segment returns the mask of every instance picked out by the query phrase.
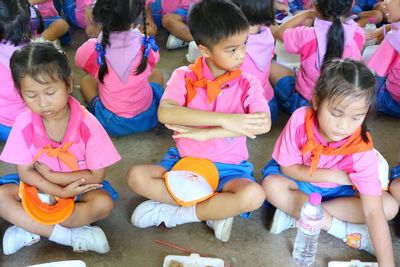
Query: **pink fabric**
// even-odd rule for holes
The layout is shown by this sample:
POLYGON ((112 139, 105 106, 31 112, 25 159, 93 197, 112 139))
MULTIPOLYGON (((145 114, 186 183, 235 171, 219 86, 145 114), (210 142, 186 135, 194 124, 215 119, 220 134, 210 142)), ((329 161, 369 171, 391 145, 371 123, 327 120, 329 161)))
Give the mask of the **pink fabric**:
POLYGON ((147 7, 151 4, 156 2, 156 0, 146 0, 145 3, 146 7, 147 7))
POLYGON ((15 46, 8 42, 6 43, 0 43, 0 124, 7 126, 12 126, 17 116, 21 113, 27 110, 27 108, 17 89, 15 88, 11 73, 9 66, 9 62, 12 55, 16 50, 23 46, 15 46))
MULTIPOLYGON (((305 98, 310 101, 311 100, 315 84, 320 75, 320 69, 316 68, 318 45, 317 36, 313 27, 299 26, 299 27, 288 29, 284 32, 283 41, 286 51, 290 53, 300 54, 301 66, 296 78, 296 90, 305 98)), ((365 40, 365 36, 362 28, 357 25, 352 41, 346 44, 344 48, 343 58, 351 58, 357 60, 361 60, 361 53, 365 40)))
MULTIPOLYGON (((222 93, 218 97, 213 103, 208 104, 207 91, 203 88, 196 88, 197 93, 194 99, 188 104, 186 104, 186 96, 187 92, 185 78, 188 73, 192 73, 191 69, 185 66, 175 70, 167 84, 165 92, 162 99, 168 99, 176 101, 180 105, 193 109, 217 112, 230 113, 246 113, 269 112, 269 107, 267 102, 263 95, 263 90, 259 81, 251 75, 244 73, 238 78, 227 83, 223 87, 222 93)), ((234 138, 223 138, 206 141, 198 141, 190 139, 182 138, 176 140, 176 144, 181 157, 189 156, 209 159, 214 162, 219 162, 233 164, 238 164, 242 161, 248 159, 248 152, 246 144, 246 137, 238 137, 234 138)), ((203 60, 203 74, 206 79, 215 80, 204 58, 203 60)))
MULTIPOLYGON (((318 49, 316 64, 316 69, 320 69, 323 63, 326 52, 328 41, 328 36, 329 30, 333 23, 329 21, 316 18, 314 22, 314 28, 316 35, 317 39, 318 49)), ((354 35, 357 27, 357 24, 353 20, 349 20, 344 24, 342 24, 344 29, 344 36, 345 46, 350 44, 353 40, 354 35)))
MULTIPOLYGON (((361 194, 368 195, 381 195, 382 190, 378 175, 378 160, 375 152, 372 150, 364 152, 361 152, 350 155, 331 156, 321 155, 318 168, 322 168, 336 170, 343 170, 348 174, 353 184, 361 194)), ((305 118, 308 107, 303 107, 298 109, 293 113, 278 139, 276 143, 272 156, 281 166, 289 166, 299 164, 307 166, 311 166, 311 153, 302 155, 301 151, 307 140, 305 125, 305 118)), ((316 120, 313 124, 315 136, 321 143, 333 147, 339 147, 345 143, 347 139, 327 144, 323 139, 318 130, 316 120)), ((337 184, 327 183, 313 183, 317 186, 327 188, 332 188, 338 186, 337 184)))
POLYGON ((400 53, 400 22, 394 22, 396 23, 391 23, 391 31, 387 34, 385 38, 392 46, 396 51, 400 53))
POLYGON ((58 12, 57 11, 54 6, 53 0, 48 0, 42 3, 37 4, 38 8, 39 11, 42 17, 47 18, 45 17, 59 16, 58 12))
POLYGON ((82 28, 86 28, 87 25, 86 24, 84 19, 85 13, 85 8, 94 4, 94 0, 76 0, 76 7, 75 12, 76 20, 82 28))
MULTIPOLYGON (((139 34, 136 30, 117 33, 111 33, 110 38, 111 46, 107 47, 106 52, 106 58, 108 66, 108 73, 104 78, 104 83, 98 83, 99 97, 106 108, 117 115, 122 117, 129 118, 133 117, 147 110, 151 104, 153 97, 152 89, 148 81, 148 79, 152 72, 152 70, 159 59, 159 53, 150 49, 148 64, 146 70, 137 76, 135 73, 136 69, 140 62, 142 57, 141 46, 137 44, 141 42, 141 38, 133 37, 139 34), (110 56, 109 54, 113 55, 112 64, 109 60, 110 56), (129 76, 124 83, 125 75, 129 76)), ((77 66, 84 68, 93 52, 95 54, 96 39, 90 39, 77 50, 75 57, 75 62, 77 66)), ((98 68, 90 73, 93 77, 98 78, 98 68)), ((94 60, 98 60, 96 56, 94 60)))
POLYGON ((368 63, 368 67, 375 71, 377 75, 382 77, 386 77, 386 88, 391 95, 392 95, 393 99, 400 103, 400 53, 388 41, 386 37, 380 45, 371 58, 368 63))
MULTIPOLYGON (((93 115, 86 111, 84 115, 78 101, 70 97, 69 104, 71 109, 71 115, 65 136, 60 144, 49 139, 43 125, 41 117, 33 113, 29 110, 21 114, 18 117, 0 157, 0 160, 13 164, 20 165, 30 165, 37 154, 44 146, 49 144, 53 147, 62 147, 65 142, 74 142, 69 150, 77 157, 80 171, 88 169, 93 170, 107 167, 122 159, 104 129, 93 115), (87 131, 87 140, 85 140, 82 132, 87 131)), ((50 157, 45 153, 37 160, 48 165, 51 170, 63 172, 71 172, 72 170, 62 162, 55 157, 50 157)))
POLYGON ((177 10, 181 8, 187 10, 189 10, 189 7, 193 4, 198 2, 201 0, 162 0, 161 3, 162 10, 162 14, 164 15, 168 13, 173 13, 177 10))
POLYGON ((249 73, 253 75, 260 81, 263 86, 264 90, 264 95, 269 102, 274 96, 274 92, 269 80, 270 67, 272 59, 274 55, 274 39, 272 33, 268 27, 261 27, 260 33, 256 34, 250 34, 246 45, 247 53, 243 64, 241 67, 242 70, 249 73))

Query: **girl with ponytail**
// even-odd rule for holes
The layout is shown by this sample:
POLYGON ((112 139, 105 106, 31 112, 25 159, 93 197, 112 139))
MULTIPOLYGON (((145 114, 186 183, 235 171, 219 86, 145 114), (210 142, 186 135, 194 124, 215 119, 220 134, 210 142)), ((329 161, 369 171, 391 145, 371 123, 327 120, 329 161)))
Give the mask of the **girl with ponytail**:
POLYGON ((274 88, 276 98, 286 112, 293 113, 298 107, 309 105, 316 82, 320 75, 320 69, 324 62, 334 58, 350 58, 356 60, 361 60, 361 53, 365 40, 365 36, 363 30, 351 19, 347 18, 352 8, 353 0, 314 0, 314 9, 305 11, 298 14, 278 27, 274 34, 275 38, 283 41, 285 48, 288 53, 292 53, 299 54, 301 63, 300 69, 295 78, 295 74, 293 70, 288 69, 274 62, 271 67, 270 81, 274 88), (311 19, 315 21, 312 27, 302 26, 304 22, 311 19))
POLYGON ((90 39, 76 51, 75 63, 89 74, 83 77, 80 84, 80 89, 84 98, 89 105, 89 109, 96 117, 110 135, 117 136, 122 136, 149 130, 157 124, 157 111, 160 99, 163 92, 163 76, 161 72, 153 68, 159 59, 158 48, 154 38, 147 35, 145 4, 145 0, 98 0, 93 9, 93 15, 96 22, 101 24, 102 31, 97 39, 90 39), (139 31, 137 23, 143 21, 143 34, 139 31))

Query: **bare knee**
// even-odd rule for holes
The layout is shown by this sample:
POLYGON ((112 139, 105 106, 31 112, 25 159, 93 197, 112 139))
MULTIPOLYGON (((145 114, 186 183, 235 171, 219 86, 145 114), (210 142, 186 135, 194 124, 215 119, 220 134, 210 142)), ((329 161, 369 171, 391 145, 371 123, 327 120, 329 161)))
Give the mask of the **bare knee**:
POLYGON ((140 193, 146 186, 146 182, 145 181, 144 176, 147 176, 144 166, 133 166, 128 172, 126 179, 128 186, 132 191, 136 193, 140 193))
POLYGON ((397 214, 399 209, 399 206, 397 200, 392 196, 390 194, 385 192, 382 196, 383 205, 385 217, 389 220, 393 219, 397 214))
POLYGON ((95 211, 97 219, 103 219, 109 216, 111 213, 114 207, 114 203, 111 197, 104 191, 99 191, 99 195, 98 193, 93 200, 93 210, 95 211))
POLYGON ((262 182, 262 186, 264 190, 266 195, 266 199, 269 200, 273 198, 274 198, 274 196, 280 192, 281 192, 283 185, 282 181, 282 177, 281 177, 277 175, 268 175, 262 182))
POLYGON ((265 199, 265 193, 262 187, 258 184, 254 182, 255 183, 250 183, 245 186, 241 191, 237 192, 237 193, 240 198, 239 202, 240 204, 240 209, 244 212, 254 211, 255 210, 259 208, 263 203, 265 199))
POLYGON ((10 201, 17 201, 18 193, 18 186, 14 184, 8 184, 0 186, 0 216, 4 211, 8 211, 9 209, 9 205, 10 201))
POLYGON ((174 14, 166 14, 166 15, 162 17, 162 26, 167 29, 174 23, 175 19, 173 15, 174 14))

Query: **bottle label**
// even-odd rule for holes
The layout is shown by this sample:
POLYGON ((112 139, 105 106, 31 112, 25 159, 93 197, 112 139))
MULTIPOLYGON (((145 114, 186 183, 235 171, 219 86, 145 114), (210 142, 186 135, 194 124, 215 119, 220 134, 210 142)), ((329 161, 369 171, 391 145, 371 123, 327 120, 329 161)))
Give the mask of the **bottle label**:
POLYGON ((311 235, 314 235, 319 233, 322 226, 322 220, 316 221, 308 221, 301 219, 299 221, 299 226, 303 233, 311 235))

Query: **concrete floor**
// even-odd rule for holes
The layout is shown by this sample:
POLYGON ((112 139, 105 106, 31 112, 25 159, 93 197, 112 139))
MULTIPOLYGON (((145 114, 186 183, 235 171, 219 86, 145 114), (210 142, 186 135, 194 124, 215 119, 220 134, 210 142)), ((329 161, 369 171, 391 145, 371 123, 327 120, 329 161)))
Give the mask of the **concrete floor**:
MULTIPOLYGON (((183 255, 180 251, 155 243, 155 239, 162 239, 201 254, 224 259, 233 266, 294 266, 291 257, 291 253, 296 230, 289 230, 279 235, 272 235, 265 229, 273 214, 271 209, 260 209, 254 212, 250 219, 235 218, 231 237, 229 243, 223 243, 214 238, 213 232, 203 223, 196 223, 179 226, 173 229, 162 227, 143 230, 133 227, 130 223, 130 216, 135 207, 145 199, 134 194, 126 187, 124 176, 131 165, 157 162, 170 146, 174 145, 170 132, 161 125, 149 132, 122 138, 113 138, 113 142, 122 156, 122 160, 108 169, 107 178, 118 191, 120 196, 111 216, 104 220, 97 223, 104 231, 108 238, 111 250, 107 255, 101 255, 91 252, 81 254, 73 253, 71 248, 55 244, 43 238, 40 242, 30 247, 25 248, 11 256, 0 255, 0 266, 23 266, 54 261, 78 259, 84 261, 89 266, 162 266, 165 256, 172 254, 183 255)), ((368 122, 373 134, 375 146, 383 155, 392 167, 397 161, 397 154, 400 149, 399 140, 400 125, 399 120, 381 115, 376 115, 368 122)), ((320 237, 316 262, 315 266, 327 266, 329 261, 357 259, 364 261, 375 261, 374 257, 365 252, 361 252, 348 247, 341 241, 323 232, 320 237)), ((248 141, 250 153, 250 160, 255 166, 255 176, 260 179, 260 170, 271 157, 272 150, 278 136, 288 119, 288 115, 281 115, 278 122, 273 127, 270 133, 248 141)), ((158 66, 164 73, 167 79, 175 68, 187 64, 185 57, 186 49, 173 51, 161 50, 161 60, 158 66)), ((74 32, 74 44, 66 50, 72 63, 74 56, 74 50, 86 39, 81 32, 74 32)), ((391 223, 396 262, 400 267, 400 239, 395 234, 395 228, 400 229, 391 223)), ((15 172, 14 166, 0 162, 0 175, 15 172)), ((0 228, 2 235, 9 224, 0 218, 0 228)), ((161 33, 159 45, 164 47, 165 41, 165 34, 161 33)), ((77 81, 83 72, 75 68, 75 80, 77 81)), ((80 98, 79 93, 75 91, 74 95, 80 98)), ((0 151, 4 145, 0 144, 0 151)))

